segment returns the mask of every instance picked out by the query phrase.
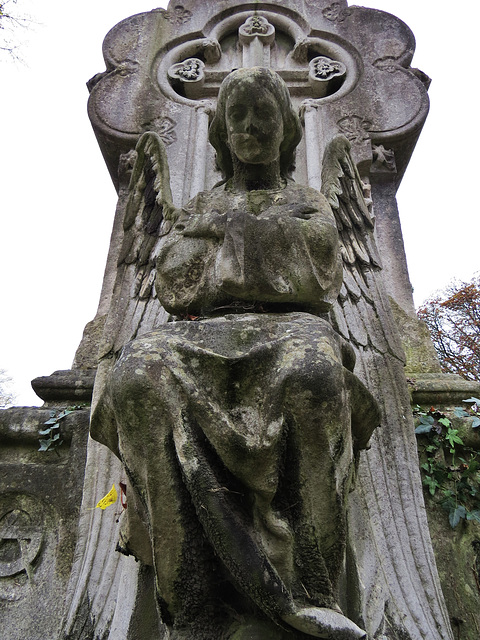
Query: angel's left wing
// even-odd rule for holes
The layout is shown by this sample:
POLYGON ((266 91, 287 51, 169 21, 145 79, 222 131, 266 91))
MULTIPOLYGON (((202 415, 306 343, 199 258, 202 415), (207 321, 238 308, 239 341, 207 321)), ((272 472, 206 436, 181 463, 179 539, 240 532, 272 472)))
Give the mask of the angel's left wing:
POLYGON ((381 273, 381 263, 375 240, 374 229, 374 220, 370 211, 371 203, 364 196, 364 187, 350 153, 350 142, 343 136, 336 136, 326 148, 323 164, 322 179, 322 190, 333 210, 340 238, 340 248, 342 256, 344 282, 337 302, 332 313, 334 323, 338 331, 355 346, 363 350, 373 347, 380 353, 390 353, 403 362, 404 354, 381 273))
POLYGON ((350 573, 350 589, 358 594, 355 610, 347 613, 351 619, 361 622, 371 636, 375 637, 390 624, 404 630, 411 638, 448 639, 449 622, 437 576, 424 505, 410 401, 404 370, 404 354, 384 280, 374 234, 374 221, 363 193, 364 187, 350 153, 350 143, 341 135, 332 140, 325 152, 322 176, 322 191, 333 209, 340 238, 344 280, 340 294, 331 313, 334 326, 354 347, 357 354, 356 372, 379 402, 382 415, 381 426, 373 433, 370 451, 361 453, 356 486, 349 503, 350 573))

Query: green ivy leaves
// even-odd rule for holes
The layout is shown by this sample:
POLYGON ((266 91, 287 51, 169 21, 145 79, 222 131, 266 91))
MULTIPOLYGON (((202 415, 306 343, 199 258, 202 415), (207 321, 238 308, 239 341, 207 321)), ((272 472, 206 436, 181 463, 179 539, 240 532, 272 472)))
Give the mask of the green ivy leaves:
POLYGON ((55 451, 58 455, 58 449, 63 442, 60 432, 60 421, 75 411, 84 408, 80 406, 72 406, 59 411, 51 411, 49 420, 44 423, 45 429, 39 430, 39 435, 48 437, 39 439, 40 447, 37 451, 55 451))
POLYGON ((456 417, 469 417, 473 416, 472 428, 476 428, 480 426, 480 399, 473 397, 462 401, 468 403, 472 403, 472 407, 469 407, 469 411, 467 411, 462 407, 457 407, 453 410, 456 417))
POLYGON ((464 444, 462 440, 458 435, 458 430, 450 427, 450 421, 446 420, 441 424, 445 424, 447 427, 447 432, 445 435, 445 440, 449 442, 451 448, 449 453, 455 454, 455 444, 463 445, 464 444))
MULTIPOLYGON (((419 424, 415 430, 415 434, 419 435, 424 434, 430 433, 434 425, 434 418, 430 415, 421 414, 419 420, 419 424)), ((417 408, 420 409, 420 407, 417 408)))
POLYGON ((459 523, 462 518, 466 518, 467 513, 466 508, 462 505, 457 505, 454 509, 449 511, 449 522, 452 528, 455 528, 459 523))
MULTIPOLYGON (((477 459, 479 453, 465 445, 459 434, 459 430, 453 427, 451 420, 444 414, 433 408, 425 412, 417 405, 413 411, 417 419, 417 426, 414 432, 419 436, 423 436, 419 442, 421 448, 427 459, 421 465, 424 485, 432 497, 436 497, 442 507, 448 514, 450 526, 454 528, 463 520, 480 522, 480 463, 477 459)), ((473 405, 467 409, 456 407, 453 414, 460 418, 473 417, 472 428, 480 427, 480 399, 470 398, 464 401, 473 405)))

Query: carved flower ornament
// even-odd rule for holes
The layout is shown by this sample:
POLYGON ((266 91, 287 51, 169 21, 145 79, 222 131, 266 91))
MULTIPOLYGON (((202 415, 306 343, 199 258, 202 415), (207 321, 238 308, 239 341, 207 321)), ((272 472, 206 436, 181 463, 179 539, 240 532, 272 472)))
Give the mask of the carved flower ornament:
POLYGON ((200 82, 204 77, 204 71, 205 65, 203 61, 197 58, 189 58, 180 63, 172 65, 168 71, 169 77, 184 82, 200 82))
POLYGON ((192 16, 192 12, 186 9, 181 5, 175 6, 173 11, 163 13, 164 18, 173 24, 179 25, 188 22, 192 16))
POLYGON ((259 34, 267 34, 270 26, 268 22, 264 17, 260 16, 253 16, 248 18, 243 26, 244 30, 250 35, 259 34))
POLYGON ((317 79, 326 81, 336 76, 340 76, 346 74, 346 68, 344 64, 338 61, 336 61, 324 56, 319 56, 310 61, 310 67, 312 75, 317 79))
POLYGON ((262 16, 255 15, 247 18, 244 24, 239 27, 239 35, 241 40, 248 42, 257 37, 265 42, 269 42, 272 37, 274 37, 275 29, 273 25, 269 23, 267 19, 262 16))

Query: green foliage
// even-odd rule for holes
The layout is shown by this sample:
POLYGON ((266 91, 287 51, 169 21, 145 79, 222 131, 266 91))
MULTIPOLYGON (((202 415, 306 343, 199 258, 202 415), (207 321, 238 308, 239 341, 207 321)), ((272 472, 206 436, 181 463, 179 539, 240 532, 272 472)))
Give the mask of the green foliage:
MULTIPOLYGON (((421 465, 423 483, 432 497, 436 499, 448 515, 450 526, 454 529, 461 520, 480 522, 480 457, 479 452, 465 445, 459 433, 447 416, 433 408, 427 411, 422 410, 418 405, 413 410, 418 422, 415 432, 419 438, 419 448, 425 461, 421 465)), ((472 404, 469 408, 455 407, 454 416, 458 418, 472 418, 472 428, 480 427, 480 399, 470 398, 463 402, 472 404)))
POLYGON ((40 447, 37 451, 49 452, 54 451, 58 454, 58 449, 63 442, 60 431, 60 421, 75 411, 84 408, 80 406, 73 406, 57 411, 51 411, 49 420, 48 420, 43 424, 46 428, 39 431, 39 435, 44 436, 42 439, 39 439, 40 447))
POLYGON ((471 407, 469 407, 469 411, 467 411, 462 407, 455 407, 454 413, 456 417, 469 417, 473 415, 472 428, 478 428, 480 425, 480 399, 472 397, 463 401, 466 403, 471 403, 471 407))

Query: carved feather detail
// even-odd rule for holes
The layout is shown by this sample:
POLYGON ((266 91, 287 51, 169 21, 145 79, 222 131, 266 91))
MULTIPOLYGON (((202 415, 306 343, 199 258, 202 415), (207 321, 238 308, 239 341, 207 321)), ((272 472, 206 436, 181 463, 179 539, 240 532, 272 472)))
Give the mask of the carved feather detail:
POLYGON ((138 296, 140 300, 146 300, 152 296, 155 277, 155 248, 161 234, 162 222, 170 217, 173 210, 168 163, 164 143, 155 132, 146 132, 139 140, 135 150, 136 156, 129 187, 130 192, 126 207, 124 221, 124 237, 118 260, 118 265, 134 265, 136 269, 133 295, 138 296))
POLYGON ((383 354, 390 353, 403 362, 404 355, 389 308, 389 302, 380 276, 381 266, 374 236, 374 221, 363 193, 364 186, 350 154, 350 143, 344 136, 338 135, 330 142, 324 154, 322 176, 322 191, 332 207, 339 233, 340 247, 344 268, 344 283, 338 299, 332 311, 332 320, 338 331, 348 340, 362 349, 372 348, 383 354))

